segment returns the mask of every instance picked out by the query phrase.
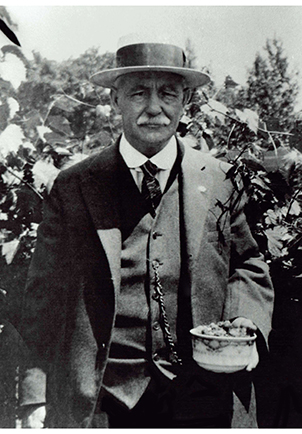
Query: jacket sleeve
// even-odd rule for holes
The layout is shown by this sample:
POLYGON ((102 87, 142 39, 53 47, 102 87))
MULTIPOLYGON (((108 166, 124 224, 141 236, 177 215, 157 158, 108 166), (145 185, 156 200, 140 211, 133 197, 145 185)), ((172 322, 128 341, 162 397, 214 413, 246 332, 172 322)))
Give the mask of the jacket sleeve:
POLYGON ((265 262, 263 256, 260 252, 257 244, 252 235, 248 224, 246 218, 244 210, 246 199, 245 194, 240 198, 236 197, 236 203, 233 205, 231 213, 231 252, 230 275, 227 288, 224 319, 242 316, 251 319, 258 328, 264 337, 266 341, 270 332, 274 298, 274 293, 268 265, 265 262))
POLYGON ((23 298, 21 325, 21 334, 27 346, 29 356, 21 368, 20 401, 21 406, 46 402, 46 375, 52 358, 57 336, 64 332, 63 327, 65 283, 64 278, 68 264, 68 259, 65 251, 66 239, 62 214, 62 209, 56 181, 50 194, 44 201, 43 220, 39 227, 36 246, 29 269, 26 287, 23 298))

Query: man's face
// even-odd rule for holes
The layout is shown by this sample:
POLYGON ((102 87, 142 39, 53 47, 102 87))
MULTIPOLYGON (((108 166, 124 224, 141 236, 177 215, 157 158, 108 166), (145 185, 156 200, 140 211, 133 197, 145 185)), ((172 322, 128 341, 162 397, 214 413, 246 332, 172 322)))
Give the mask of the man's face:
POLYGON ((170 139, 175 133, 180 119, 182 115, 185 102, 183 80, 180 76, 172 73, 154 72, 141 72, 124 75, 117 81, 117 89, 112 91, 112 103, 116 110, 122 115, 124 134, 129 143, 142 153, 149 157, 163 149, 170 139))

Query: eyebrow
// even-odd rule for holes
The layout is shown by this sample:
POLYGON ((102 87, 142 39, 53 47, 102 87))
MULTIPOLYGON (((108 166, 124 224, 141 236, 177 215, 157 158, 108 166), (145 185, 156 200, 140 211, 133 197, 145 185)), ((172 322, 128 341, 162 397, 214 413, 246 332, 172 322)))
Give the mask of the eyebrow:
POLYGON ((142 85, 143 84, 137 84, 139 85, 135 85, 129 88, 131 89, 127 90, 130 92, 138 90, 146 90, 150 88, 150 87, 142 85))
MULTIPOLYGON (((149 90, 151 86, 147 86, 142 84, 139 84, 132 87, 129 88, 131 89, 128 89, 127 93, 136 91, 145 90, 149 90)), ((178 90, 176 85, 172 84, 164 84, 160 86, 158 90, 169 90, 174 91, 176 92, 178 90)))

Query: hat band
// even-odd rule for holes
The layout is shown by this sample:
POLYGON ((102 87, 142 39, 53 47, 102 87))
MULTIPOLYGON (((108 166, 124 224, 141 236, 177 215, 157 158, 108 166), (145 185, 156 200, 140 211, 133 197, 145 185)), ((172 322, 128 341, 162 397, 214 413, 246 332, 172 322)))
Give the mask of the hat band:
POLYGON ((160 44, 150 44, 141 43, 125 46, 118 50, 116 56, 116 66, 119 68, 141 66, 156 66, 177 67, 182 68, 185 66, 186 58, 182 49, 174 45, 160 44))

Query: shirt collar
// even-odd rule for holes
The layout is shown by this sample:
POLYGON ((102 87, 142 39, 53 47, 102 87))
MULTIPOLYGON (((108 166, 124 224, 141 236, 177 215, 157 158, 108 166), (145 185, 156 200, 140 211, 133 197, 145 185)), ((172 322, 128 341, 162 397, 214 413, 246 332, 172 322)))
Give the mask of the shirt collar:
MULTIPOLYGON (((164 170, 171 170, 176 159, 177 153, 177 145, 175 136, 172 136, 170 140, 166 146, 159 152, 153 156, 150 160, 152 163, 156 164, 159 169, 164 170)), ((120 141, 120 152, 126 164, 130 168, 137 168, 144 164, 148 159, 148 158, 133 147, 127 140, 123 134, 120 141)))

